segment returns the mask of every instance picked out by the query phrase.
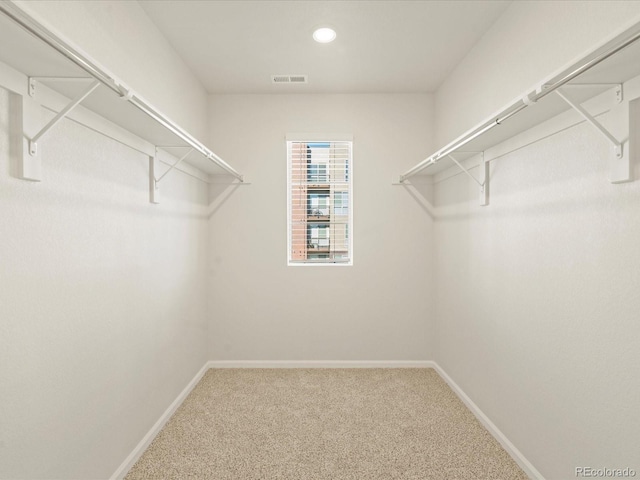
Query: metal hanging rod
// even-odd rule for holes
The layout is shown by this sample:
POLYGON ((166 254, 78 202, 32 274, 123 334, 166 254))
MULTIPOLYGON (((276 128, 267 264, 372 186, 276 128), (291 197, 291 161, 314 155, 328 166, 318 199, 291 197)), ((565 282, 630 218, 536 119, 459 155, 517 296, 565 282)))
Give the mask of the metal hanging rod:
POLYGON ((590 60, 564 74, 561 78, 550 84, 545 84, 538 90, 529 93, 499 114, 497 118, 483 124, 447 145, 403 174, 399 178, 400 183, 437 162, 444 157, 456 151, 476 138, 505 121, 536 102, 570 82, 577 77, 640 39, 640 32, 636 32, 590 60))
POLYGON ((195 150, 243 183, 243 176, 234 169, 227 163, 192 136, 134 93, 130 88, 114 77, 95 62, 85 56, 45 27, 10 1, 0 0, 0 11, 26 30, 57 51, 97 80, 169 130, 195 150))

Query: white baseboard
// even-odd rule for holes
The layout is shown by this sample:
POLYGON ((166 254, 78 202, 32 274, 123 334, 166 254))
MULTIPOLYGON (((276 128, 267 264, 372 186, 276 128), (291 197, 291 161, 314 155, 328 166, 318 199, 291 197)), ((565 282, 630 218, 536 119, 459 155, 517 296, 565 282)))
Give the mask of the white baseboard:
POLYGON ((111 480, 115 480, 123 478, 152 442, 155 437, 203 376, 206 371, 211 368, 244 368, 433 368, 445 381, 482 424, 495 438, 530 478, 537 480, 544 480, 544 478, 537 470, 498 428, 480 409, 437 363, 433 361, 254 361, 214 360, 207 362, 163 414, 140 442, 111 477, 111 480))
POLYGON ((172 403, 124 461, 112 475, 110 480, 116 480, 124 478, 128 472, 133 466, 148 447, 167 422, 193 389, 198 383, 209 368, 210 368, 207 362, 172 403))
POLYGON ((244 361, 228 360, 220 361, 215 360, 208 362, 209 368, 312 368, 434 368, 435 363, 431 361, 379 361, 375 360, 369 361, 344 361, 340 360, 332 361, 325 360, 317 361, 262 361, 246 360, 244 361))
POLYGON ((445 381, 461 400, 492 435, 502 446, 530 478, 537 480, 544 480, 544 478, 540 473, 499 429, 466 394, 436 362, 432 362, 435 370, 445 381))

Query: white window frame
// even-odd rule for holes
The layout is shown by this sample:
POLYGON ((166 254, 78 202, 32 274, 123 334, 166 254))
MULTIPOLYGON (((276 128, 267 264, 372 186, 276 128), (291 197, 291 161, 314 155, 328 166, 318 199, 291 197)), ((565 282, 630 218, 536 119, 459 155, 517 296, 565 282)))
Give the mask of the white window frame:
MULTIPOLYGON (((285 138, 287 174, 287 250, 286 257, 288 266, 313 266, 324 267, 350 266, 354 265, 353 232, 354 213, 353 204, 354 195, 353 184, 354 169, 353 164, 354 153, 353 136, 350 134, 321 134, 296 133, 292 134, 287 134, 285 138), (347 225, 349 260, 345 261, 314 262, 310 261, 291 261, 291 255, 292 247, 291 243, 292 237, 292 221, 291 188, 292 170, 290 150, 290 142, 351 142, 351 157, 348 166, 347 182, 348 186, 348 209, 349 217, 347 225)), ((333 208, 331 201, 329 208, 333 208)))

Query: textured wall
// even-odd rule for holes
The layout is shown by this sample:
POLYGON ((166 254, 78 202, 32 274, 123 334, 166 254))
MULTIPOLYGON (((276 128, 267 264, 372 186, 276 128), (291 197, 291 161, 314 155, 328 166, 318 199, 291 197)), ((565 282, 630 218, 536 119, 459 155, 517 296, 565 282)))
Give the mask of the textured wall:
MULTIPOLYGON (((478 207, 478 187, 462 174, 436 186, 435 197, 441 215, 436 223, 437 329, 437 361, 547 479, 574 478, 576 467, 640 468, 638 448, 640 389, 640 362, 638 313, 640 309, 640 254, 636 245, 640 236, 640 182, 612 185, 607 181, 609 146, 590 125, 582 124, 492 162, 490 207, 478 207)), ((636 164, 636 179, 640 173, 636 164)))
POLYGON ((210 97, 212 140, 224 158, 232 158, 253 185, 239 187, 230 194, 215 186, 212 193, 218 206, 210 220, 210 357, 217 360, 423 360, 432 358, 432 221, 404 188, 391 185, 392 177, 421 159, 431 147, 431 96, 423 95, 235 95, 210 97), (354 137, 354 265, 350 267, 287 267, 286 180, 286 133, 351 133, 354 137))
MULTIPOLYGON (((575 466, 637 467, 638 381, 640 362, 636 346, 640 258, 634 245, 640 231, 638 182, 614 187, 606 182, 606 144, 583 125, 508 156, 493 165, 491 208, 479 210, 476 188, 462 175, 438 186, 436 200, 445 216, 435 223, 407 189, 391 185, 391 179, 433 151, 432 97, 424 95, 214 96, 209 98, 135 2, 19 2, 44 18, 162 110, 205 140, 211 129, 212 145, 254 184, 231 190, 213 186, 210 208, 203 185, 179 174, 166 178, 161 206, 147 204, 147 158, 69 122, 60 123, 42 142, 45 177, 42 185, 22 182, 9 175, 6 92, 0 95, 0 286, 0 477, 101 478, 111 474, 206 360, 418 360, 435 358, 547 478, 572 478, 575 466), (354 133, 355 265, 341 268, 286 267, 286 161, 284 135, 290 132, 354 133), (331 310, 315 308, 327 299, 331 310), (440 298, 435 312, 435 285, 440 298)), ((515 2, 438 91, 435 102, 439 141, 449 140, 597 42, 640 13, 639 2, 515 2)))
POLYGON ((449 142, 529 90, 537 87, 539 82, 584 54, 597 44, 640 20, 640 1, 541 1, 517 0, 511 5, 442 84, 435 97, 436 125, 436 138, 439 146, 449 142))
MULTIPOLYGON (((638 448, 640 389, 640 355, 637 349, 640 271, 637 241, 640 236, 640 181, 616 186, 607 182, 609 146, 590 126, 582 124, 512 153, 491 163, 491 206, 478 207, 478 187, 462 174, 435 186, 436 210, 443 215, 436 222, 436 273, 437 283, 436 360, 547 479, 574 478, 576 467, 630 467, 640 471, 638 448)), ((440 144, 452 139, 547 76, 640 18, 640 2, 514 2, 436 93, 436 136, 440 144)))
MULTIPOLYGON (((207 185, 176 173, 163 180, 162 205, 148 204, 148 158, 67 120, 56 126, 38 143, 43 156, 44 182, 35 184, 15 179, 8 159, 8 94, 0 90, 0 228, 0 384, 0 478, 105 478, 111 475, 208 358, 206 344, 207 185)), ((207 132, 206 93, 135 2, 21 2, 161 109, 202 138, 207 132)))
POLYGON ((206 228, 207 186, 178 173, 165 179, 161 206, 148 204, 148 158, 72 122, 63 121, 38 143, 43 156, 43 183, 24 182, 10 175, 8 144, 8 93, 0 90, 0 267, 0 478, 104 478, 110 476, 206 361, 206 228))
POLYGON ((170 118, 186 129, 201 141, 207 144, 207 97, 204 88, 136 1, 122 1, 18 0, 17 5, 64 36, 170 118))

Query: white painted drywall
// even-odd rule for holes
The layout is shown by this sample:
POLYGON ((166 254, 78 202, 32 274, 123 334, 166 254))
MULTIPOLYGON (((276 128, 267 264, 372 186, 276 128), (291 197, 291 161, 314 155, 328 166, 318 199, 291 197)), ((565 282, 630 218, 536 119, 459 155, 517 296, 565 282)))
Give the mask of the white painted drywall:
POLYGON ((62 121, 41 140, 44 176, 42 183, 23 182, 10 174, 8 142, 8 93, 0 91, 0 273, 0 478, 108 478, 206 361, 206 283, 207 185, 180 174, 166 177, 162 187, 163 204, 151 205, 148 201, 147 157, 70 121, 62 121))
POLYGON ((640 472, 638 448, 640 389, 639 313, 640 309, 640 255, 637 245, 640 234, 640 183, 613 185, 607 182, 606 158, 610 148, 585 123, 494 162, 491 177, 491 207, 478 207, 477 186, 461 175, 436 186, 436 200, 442 216, 436 223, 437 329, 437 361, 548 480, 575 477, 575 467, 631 467, 640 472))
MULTIPOLYGON (((640 181, 614 186, 607 181, 610 146, 590 125, 581 124, 525 147, 491 163, 491 206, 478 207, 478 187, 462 174, 435 186, 436 211, 435 248, 437 291, 436 336, 436 361, 547 479, 575 478, 577 467, 633 468, 640 473, 639 436, 640 362, 638 313, 640 309, 640 256, 637 245, 640 234, 640 181)), ((438 93, 438 121, 443 131, 458 129, 458 133, 526 87, 525 80, 534 69, 557 68, 563 57, 592 47, 640 10, 640 3, 559 2, 515 2, 438 93), (462 98, 454 98, 454 89, 463 97, 462 76, 479 82, 468 82, 469 92, 479 99, 468 103, 468 116, 463 113, 462 98), (562 30, 550 10, 558 11, 567 22, 562 30), (512 31, 499 48, 496 40, 512 31), (542 26, 545 18, 549 23, 549 30, 542 26), (545 49, 534 53, 534 46, 545 49)), ((640 178, 640 166, 635 165, 635 178, 640 178)))
MULTIPOLYGON (((0 478, 109 478, 208 359, 206 299, 208 189, 205 184, 176 172, 162 180, 162 204, 150 205, 148 199, 148 157, 64 119, 38 143, 43 159, 44 181, 38 184, 18 180, 9 159, 8 92, 0 90, 0 301, 0 478)), ((175 120, 202 138, 207 132, 206 93, 135 2, 20 2, 21 6, 41 17, 175 120)))
POLYGON ((435 137, 439 147, 449 142, 527 92, 539 86, 539 82, 580 58, 598 44, 640 21, 640 1, 583 1, 565 0, 543 1, 519 0, 513 2, 503 14, 448 77, 438 90, 435 97, 436 129, 435 137))
POLYGON ((16 0, 16 4, 25 11, 63 36, 116 76, 160 111, 206 144, 208 130, 206 125, 207 113, 206 91, 144 11, 137 1, 130 1, 16 0))
POLYGON ((392 177, 421 159, 432 146, 431 95, 293 95, 215 95, 210 97, 211 140, 224 158, 231 158, 252 184, 232 190, 214 186, 210 234, 210 356, 212 360, 426 360, 432 358, 432 220, 405 188, 391 185, 392 177), (354 138, 353 182, 354 196, 354 265, 350 267, 287 267, 286 133, 351 133, 354 138))

